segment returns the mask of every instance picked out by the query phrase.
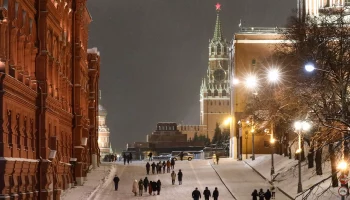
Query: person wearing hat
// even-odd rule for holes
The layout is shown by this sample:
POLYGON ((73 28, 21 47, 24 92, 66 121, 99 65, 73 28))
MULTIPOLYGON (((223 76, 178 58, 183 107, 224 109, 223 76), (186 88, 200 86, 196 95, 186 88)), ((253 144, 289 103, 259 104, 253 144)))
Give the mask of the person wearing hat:
POLYGON ((201 197, 201 193, 199 192, 197 186, 193 192, 192 191, 192 196, 193 200, 199 200, 201 197))

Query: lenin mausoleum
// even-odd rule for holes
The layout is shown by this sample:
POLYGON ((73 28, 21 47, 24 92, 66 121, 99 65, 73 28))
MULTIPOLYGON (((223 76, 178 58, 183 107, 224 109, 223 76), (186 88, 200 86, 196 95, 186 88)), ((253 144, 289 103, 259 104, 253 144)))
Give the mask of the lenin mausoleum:
POLYGON ((96 48, 88 49, 88 29, 91 18, 86 6, 86 0, 0 0, 0 107, 1 111, 0 120, 1 125, 0 144, 0 199, 38 199, 42 200, 53 199, 59 199, 63 191, 75 185, 82 185, 87 178, 87 174, 90 169, 98 166, 99 154, 97 139, 98 85, 100 65, 100 55, 96 48))

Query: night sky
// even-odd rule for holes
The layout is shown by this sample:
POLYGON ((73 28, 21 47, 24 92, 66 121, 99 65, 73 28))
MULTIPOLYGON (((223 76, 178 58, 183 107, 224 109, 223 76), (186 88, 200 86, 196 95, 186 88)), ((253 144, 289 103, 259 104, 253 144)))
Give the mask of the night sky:
POLYGON ((125 148, 127 142, 146 141, 146 135, 154 130, 157 122, 167 122, 171 121, 188 124, 199 124, 199 91, 202 77, 206 74, 208 63, 208 40, 212 38, 216 18, 215 5, 218 1, 223 6, 220 14, 224 35, 229 42, 232 38, 234 32, 238 30, 239 21, 242 20, 242 26, 283 26, 286 22, 287 17, 292 14, 292 10, 296 7, 297 0, 141 0, 88 0, 88 7, 94 21, 90 24, 89 47, 97 47, 101 53, 101 61, 100 88, 102 92, 102 105, 108 110, 107 123, 111 132, 111 140, 113 148, 119 151, 125 148))

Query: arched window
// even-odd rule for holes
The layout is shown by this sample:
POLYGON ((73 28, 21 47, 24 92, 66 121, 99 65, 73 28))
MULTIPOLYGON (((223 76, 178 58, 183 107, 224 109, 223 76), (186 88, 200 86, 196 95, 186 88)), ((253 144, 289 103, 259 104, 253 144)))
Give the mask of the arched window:
POLYGON ((212 102, 213 101, 210 101, 210 105, 213 105, 212 102))
POLYGON ((219 105, 221 105, 221 101, 219 101, 219 105))
POLYGON ((222 94, 223 97, 227 95, 226 90, 224 90, 223 89, 222 94))
POLYGON ((218 96, 218 90, 215 90, 214 92, 214 96, 218 96))
POLYGON ((208 94, 206 95, 211 96, 212 96, 211 90, 208 90, 207 92, 208 94))
POLYGON ((213 45, 211 48, 211 52, 209 53, 213 54, 214 52, 215 51, 213 45))
POLYGON ((220 43, 217 47, 217 53, 218 55, 221 54, 221 47, 220 43))

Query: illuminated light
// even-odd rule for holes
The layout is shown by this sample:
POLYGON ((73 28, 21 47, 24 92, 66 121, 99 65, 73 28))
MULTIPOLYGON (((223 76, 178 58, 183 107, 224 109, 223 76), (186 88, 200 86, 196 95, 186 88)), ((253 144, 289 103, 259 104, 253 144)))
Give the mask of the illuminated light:
POLYGON ((252 88, 256 88, 258 84, 258 83, 257 79, 255 75, 249 75, 245 80, 245 86, 252 89, 252 88))
POLYGON ((236 85, 238 85, 240 81, 238 80, 240 79, 234 78, 233 80, 233 84, 236 85))
POLYGON ((340 170, 346 170, 347 168, 347 163, 343 160, 339 162, 337 168, 340 170))
POLYGON ((302 127, 303 131, 308 131, 311 127, 310 123, 304 121, 303 123, 302 121, 302 127))
POLYGON ((280 72, 279 70, 275 68, 276 69, 269 69, 268 72, 267 77, 269 82, 274 83, 278 82, 280 79, 280 72))
POLYGON ((232 119, 230 116, 229 118, 227 118, 224 122, 225 125, 229 125, 231 123, 232 119))
POLYGON ((311 72, 315 70, 315 69, 314 65, 310 63, 311 64, 306 64, 305 66, 305 70, 309 72, 311 72))
POLYGON ((251 129, 251 133, 254 133, 255 130, 253 129, 251 129))
POLYGON ((300 153, 301 152, 301 148, 298 148, 296 151, 296 153, 300 153))
POLYGON ((294 128, 297 130, 300 130, 302 126, 302 123, 300 121, 296 121, 294 124, 294 128))
POLYGON ((270 144, 271 142, 272 144, 275 143, 276 139, 275 141, 275 138, 271 138, 270 140, 270 144))

